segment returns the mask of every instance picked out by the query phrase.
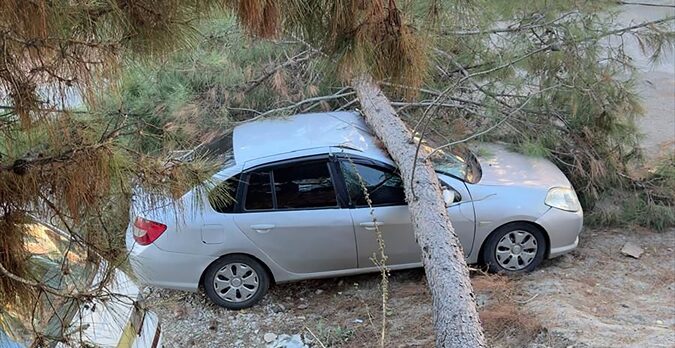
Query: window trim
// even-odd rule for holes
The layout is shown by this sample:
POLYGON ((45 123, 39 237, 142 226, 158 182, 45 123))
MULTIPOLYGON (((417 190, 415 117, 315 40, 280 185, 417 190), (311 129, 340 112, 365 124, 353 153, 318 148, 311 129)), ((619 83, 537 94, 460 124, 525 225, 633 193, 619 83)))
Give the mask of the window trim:
POLYGON ((343 191, 343 187, 339 183, 341 177, 337 177, 338 173, 334 166, 334 157, 330 154, 321 154, 288 159, 259 165, 245 170, 241 173, 242 179, 237 190, 237 201, 235 206, 234 213, 283 212, 292 211, 315 210, 340 209, 346 207, 343 191), (294 208, 289 208, 279 209, 277 206, 277 200, 274 182, 274 169, 278 167, 285 167, 293 164, 300 165, 313 162, 323 162, 328 168, 331 181, 336 197, 336 206, 318 207, 294 208), (272 190, 272 209, 246 210, 245 205, 250 174, 261 170, 265 170, 269 171, 270 183, 272 190))
MULTIPOLYGON (((347 207, 350 209, 358 209, 369 208, 369 205, 360 206, 352 203, 347 189, 347 185, 341 167, 343 162, 351 161, 357 164, 365 165, 386 172, 390 172, 398 176, 403 180, 400 175, 398 169, 394 166, 372 159, 356 155, 346 154, 338 154, 336 161, 337 171, 339 175, 346 198, 347 207)), ((403 204, 395 204, 391 203, 385 204, 373 204, 372 207, 392 207, 407 206, 408 204, 405 200, 403 204)))
MULTIPOLYGON (((271 190, 272 208, 270 209, 263 209, 247 210, 245 207, 247 196, 249 183, 251 174, 256 171, 250 171, 242 174, 242 176, 245 176, 245 180, 241 181, 239 188, 242 188, 243 183, 242 200, 238 203, 239 207, 236 212, 246 213, 265 212, 272 211, 276 211, 276 197, 274 187, 273 175, 273 171, 267 171, 270 186, 271 190)), ((262 169, 267 169, 265 168, 259 168, 262 169)))

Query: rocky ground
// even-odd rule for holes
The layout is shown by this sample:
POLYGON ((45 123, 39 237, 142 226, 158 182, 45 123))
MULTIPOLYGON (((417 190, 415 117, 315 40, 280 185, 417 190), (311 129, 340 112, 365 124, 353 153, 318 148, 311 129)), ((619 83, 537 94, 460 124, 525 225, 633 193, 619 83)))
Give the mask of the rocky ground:
MULTIPOLYGON (((548 261, 536 271, 516 279, 512 279, 475 272, 472 278, 483 323, 493 347, 675 347, 675 230, 659 233, 643 230, 587 230, 582 235, 580 248, 569 255, 548 261), (620 251, 627 241, 637 244, 644 251, 638 259, 624 255, 620 251)), ((274 286, 261 304, 247 310, 229 311, 211 304, 201 292, 196 294, 175 291, 148 289, 148 302, 161 317, 165 347, 250 347, 283 346, 282 341, 289 347, 353 347, 376 346, 379 341, 382 315, 379 274, 371 274, 337 279, 317 280, 274 286)), ((433 339, 430 299, 422 269, 391 273, 387 314, 387 347, 433 347, 433 339)))

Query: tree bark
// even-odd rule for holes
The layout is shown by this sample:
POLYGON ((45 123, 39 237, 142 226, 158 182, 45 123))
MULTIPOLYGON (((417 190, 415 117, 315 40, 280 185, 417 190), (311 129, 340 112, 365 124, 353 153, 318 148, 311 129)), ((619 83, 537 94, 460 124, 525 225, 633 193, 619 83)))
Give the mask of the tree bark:
POLYGON ((361 76, 352 81, 361 105, 364 118, 384 145, 399 169, 403 180, 416 240, 422 251, 422 259, 432 299, 436 347, 486 347, 485 340, 476 307, 468 270, 460 243, 455 233, 448 216, 437 176, 430 162, 423 159, 429 154, 420 149, 419 159, 415 161, 417 146, 412 140, 411 132, 397 115, 387 98, 369 76, 361 76))

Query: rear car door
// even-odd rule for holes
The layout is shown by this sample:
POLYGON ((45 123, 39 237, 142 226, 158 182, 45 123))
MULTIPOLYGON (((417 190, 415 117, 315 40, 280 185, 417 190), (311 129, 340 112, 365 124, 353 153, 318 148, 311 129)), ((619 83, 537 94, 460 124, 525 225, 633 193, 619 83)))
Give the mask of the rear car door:
POLYGON ((263 252, 288 271, 295 273, 312 273, 356 268, 356 245, 351 217, 348 209, 341 209, 333 181, 334 173, 327 156, 292 161, 258 168, 244 173, 239 213, 234 215, 234 221, 241 231, 263 252))

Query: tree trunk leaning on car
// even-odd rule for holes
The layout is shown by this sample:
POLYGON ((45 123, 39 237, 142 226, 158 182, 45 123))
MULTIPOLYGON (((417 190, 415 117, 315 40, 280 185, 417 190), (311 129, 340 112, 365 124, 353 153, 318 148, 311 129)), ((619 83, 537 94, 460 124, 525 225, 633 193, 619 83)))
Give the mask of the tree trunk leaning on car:
MULTIPOLYGON (((442 196, 438 178, 430 162, 420 158, 416 159, 417 146, 412 140, 411 132, 397 115, 387 98, 369 76, 361 76, 353 80, 353 86, 357 93, 365 120, 374 131, 398 166, 403 180, 416 238, 422 252, 422 258, 433 303, 434 327, 436 334, 436 347, 481 347, 486 345, 476 308, 468 271, 460 243, 451 224, 442 196)), ((421 148, 418 156, 423 157, 427 155, 421 148)))
MULTIPOLYGON (((429 162, 417 157, 417 146, 412 140, 412 134, 397 115, 387 98, 373 81, 373 76, 379 79, 392 78, 406 85, 416 87, 420 85, 426 72, 428 50, 418 28, 413 28, 394 0, 354 1, 299 1, 239 0, 231 3, 233 9, 249 32, 261 37, 275 37, 281 28, 301 33, 301 40, 313 49, 313 44, 336 63, 337 70, 344 80, 351 81, 360 101, 365 119, 382 142, 401 172, 416 238, 422 252, 423 263, 432 297, 436 347, 486 347, 485 340, 476 308, 468 271, 460 244, 450 222, 435 171, 429 162)), ((431 23, 440 10, 438 2, 431 1, 426 12, 431 18, 421 18, 431 23)), ((420 150, 420 156, 429 155, 420 150)))

